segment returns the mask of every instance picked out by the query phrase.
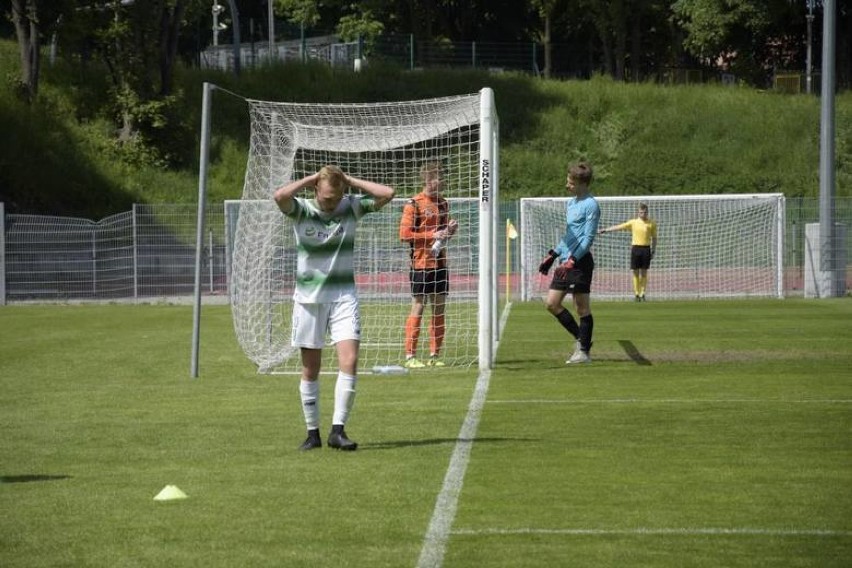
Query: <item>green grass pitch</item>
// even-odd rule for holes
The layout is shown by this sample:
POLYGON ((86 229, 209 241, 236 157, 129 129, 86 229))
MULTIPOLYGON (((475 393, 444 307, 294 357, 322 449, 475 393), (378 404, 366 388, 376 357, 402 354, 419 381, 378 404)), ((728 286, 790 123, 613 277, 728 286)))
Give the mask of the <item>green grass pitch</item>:
MULTIPOLYGON (((295 451, 304 434, 295 375, 259 376, 237 347, 227 307, 205 306, 202 311, 200 379, 189 379, 192 313, 186 306, 0 306, 0 566, 399 567, 425 565, 452 567, 624 566, 686 567, 846 567, 852 550, 852 299, 594 303, 595 341, 591 366, 565 367, 572 342, 538 303, 512 305, 494 372, 480 378, 475 370, 426 370, 405 376, 362 374, 348 432, 362 445, 356 453, 295 451), (423 562, 428 530, 437 517, 447 526, 436 562, 423 562), (484 386, 473 439, 459 439, 470 419, 478 385, 484 386), (159 503, 152 499, 166 485, 177 485, 189 499, 159 503), (468 447, 458 482, 445 486, 459 448, 468 447)), ((321 406, 325 431, 331 416, 334 378, 322 377, 321 406)))

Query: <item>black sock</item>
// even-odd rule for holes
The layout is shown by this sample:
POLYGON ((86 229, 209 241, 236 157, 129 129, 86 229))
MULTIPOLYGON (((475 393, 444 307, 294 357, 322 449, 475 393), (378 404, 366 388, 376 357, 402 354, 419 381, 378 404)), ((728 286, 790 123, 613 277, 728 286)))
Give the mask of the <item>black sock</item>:
POLYGON ((338 434, 343 432, 344 426, 339 424, 335 425, 332 425, 332 429, 331 432, 334 433, 338 433, 338 434))
POLYGON ((573 317, 569 311, 564 308, 560 313, 555 316, 556 318, 563 327, 576 338, 578 338, 580 333, 580 329, 577 324, 573 317))
POLYGON ((590 314, 580 318, 579 334, 579 338, 582 350, 588 353, 590 351, 592 343, 592 336, 594 324, 593 316, 590 314))

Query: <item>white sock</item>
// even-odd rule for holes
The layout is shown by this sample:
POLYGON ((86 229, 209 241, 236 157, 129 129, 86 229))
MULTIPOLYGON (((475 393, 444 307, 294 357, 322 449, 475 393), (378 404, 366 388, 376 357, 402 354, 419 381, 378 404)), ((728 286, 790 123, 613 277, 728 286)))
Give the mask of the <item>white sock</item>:
POLYGON ((299 387, 304 417, 306 425, 308 430, 319 428, 319 380, 308 381, 303 378, 300 383, 299 387))
POLYGON ((348 418, 349 414, 354 402, 356 392, 355 388, 358 378, 339 371, 335 388, 335 404, 332 423, 334 425, 344 425, 348 418))

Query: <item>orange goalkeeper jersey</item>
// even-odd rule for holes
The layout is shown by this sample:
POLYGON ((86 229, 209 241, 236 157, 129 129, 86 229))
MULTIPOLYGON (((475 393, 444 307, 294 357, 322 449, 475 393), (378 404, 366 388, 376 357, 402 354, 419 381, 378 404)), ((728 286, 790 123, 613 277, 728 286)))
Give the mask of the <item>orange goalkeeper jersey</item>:
POLYGON ((447 200, 441 197, 433 197, 421 192, 408 201, 404 207, 399 229, 399 234, 401 241, 409 243, 411 247, 411 268, 418 270, 441 268, 446 267, 446 248, 436 259, 431 253, 435 232, 446 229, 449 222, 449 204, 447 200))

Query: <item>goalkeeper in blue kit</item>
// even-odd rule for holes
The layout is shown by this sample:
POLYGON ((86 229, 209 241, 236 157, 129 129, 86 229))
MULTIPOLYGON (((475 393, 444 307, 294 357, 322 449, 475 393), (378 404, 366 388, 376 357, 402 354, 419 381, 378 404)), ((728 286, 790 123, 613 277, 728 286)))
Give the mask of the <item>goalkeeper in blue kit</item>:
POLYGON ((545 301, 546 308, 575 339, 574 353, 567 359, 566 364, 589 363, 594 322, 590 306, 590 293, 594 269, 594 259, 590 251, 599 227, 600 209, 596 199, 589 193, 593 174, 591 166, 586 163, 579 163, 569 169, 566 185, 567 191, 573 195, 566 207, 566 226, 564 234, 556 246, 549 250, 539 267, 541 273, 547 275, 554 264, 558 264, 554 272, 545 301), (579 319, 579 324, 562 303, 568 293, 572 294, 574 307, 579 319))

